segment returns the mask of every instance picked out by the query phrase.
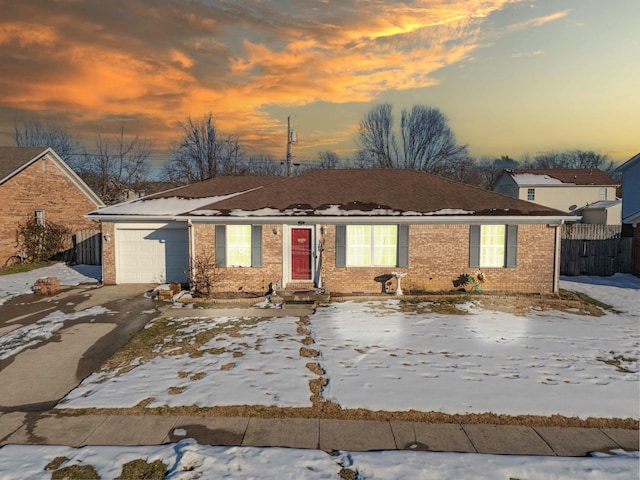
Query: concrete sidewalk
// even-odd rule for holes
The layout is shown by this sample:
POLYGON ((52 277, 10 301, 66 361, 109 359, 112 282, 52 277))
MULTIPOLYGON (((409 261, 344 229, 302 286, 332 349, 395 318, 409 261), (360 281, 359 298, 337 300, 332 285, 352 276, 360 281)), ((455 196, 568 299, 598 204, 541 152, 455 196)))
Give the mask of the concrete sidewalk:
POLYGON ((271 419, 236 417, 206 417, 133 415, 86 415, 72 416, 49 413, 34 413, 14 412, 0 415, 0 445, 13 444, 64 445, 76 447, 87 445, 153 445, 176 442, 190 437, 203 445, 211 445, 302 448, 328 451, 413 450, 502 454, 565 456, 584 456, 591 452, 606 452, 615 449, 637 452, 640 448, 639 432, 635 430, 596 428, 503 426, 474 424, 433 424, 414 422, 366 421, 291 418, 283 419, 271 419))

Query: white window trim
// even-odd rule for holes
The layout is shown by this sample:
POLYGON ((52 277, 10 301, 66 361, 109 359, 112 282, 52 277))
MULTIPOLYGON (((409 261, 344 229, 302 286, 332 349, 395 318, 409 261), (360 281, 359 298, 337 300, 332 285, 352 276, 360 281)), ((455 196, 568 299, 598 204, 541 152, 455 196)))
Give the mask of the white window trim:
POLYGON ((251 229, 251 225, 228 225, 226 233, 226 249, 227 267, 251 267, 252 258, 251 255, 251 246, 252 248, 251 237, 252 234, 251 229), (233 244, 230 240, 232 237, 230 229, 234 229, 235 228, 249 229, 248 243, 242 244, 233 244), (243 263, 235 264, 231 260, 234 256, 232 253, 232 248, 240 248, 238 247, 246 248, 247 252, 244 254, 248 256, 243 263))
POLYGON ((506 225, 482 225, 480 232, 480 268, 500 268, 505 266, 506 250, 506 225), (497 241, 498 236, 494 234, 495 243, 488 243, 484 242, 485 232, 491 229, 496 229, 501 227, 502 231, 502 236, 501 241, 497 241), (490 253, 488 249, 495 249, 496 253, 490 253))
MULTIPOLYGON (((353 268, 385 267, 395 267, 397 263, 398 247, 398 233, 396 225, 347 225, 346 230, 346 266, 353 268), (369 236, 370 240, 369 252, 370 254, 370 263, 365 265, 359 264, 355 264, 350 261, 350 253, 349 230, 356 227, 359 228, 366 227, 370 228, 369 236), (392 237, 394 240, 394 251, 393 260, 386 264, 375 264, 376 254, 375 233, 374 229, 378 227, 385 227, 394 228, 395 232, 392 237)), ((379 249, 383 247, 378 247, 379 249)))
POLYGON ((45 224, 46 219, 45 214, 45 210, 43 209, 37 209, 34 211, 34 215, 35 223, 40 226, 44 226, 45 224))
POLYGON ((530 201, 535 201, 535 188, 528 188, 527 191, 527 200, 530 201))

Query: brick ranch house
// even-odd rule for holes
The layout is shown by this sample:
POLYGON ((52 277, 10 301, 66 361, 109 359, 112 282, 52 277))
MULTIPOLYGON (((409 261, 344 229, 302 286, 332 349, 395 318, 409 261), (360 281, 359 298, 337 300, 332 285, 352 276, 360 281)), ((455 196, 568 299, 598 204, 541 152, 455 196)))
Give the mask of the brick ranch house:
POLYGON ((354 169, 350 170, 318 170, 295 177, 221 177, 152 195, 92 212, 87 217, 101 222, 103 234, 103 280, 106 284, 182 282, 194 261, 203 256, 215 257, 217 267, 225 269, 224 283, 215 286, 217 291, 264 292, 268 284, 287 286, 305 284, 325 287, 333 293, 381 293, 380 278, 393 272, 407 273, 402 283, 403 290, 444 291, 453 289, 453 280, 465 273, 475 273, 480 267, 487 278, 482 290, 550 293, 558 290, 559 268, 559 224, 577 218, 550 208, 413 170, 354 169))
POLYGON ((105 205, 101 200, 72 170, 51 148, 41 147, 0 147, 0 231, 0 265, 4 265, 9 259, 19 253, 19 248, 16 242, 16 234, 19 227, 32 217, 39 222, 51 221, 68 227, 73 231, 96 228, 96 223, 84 216, 89 212, 105 205))

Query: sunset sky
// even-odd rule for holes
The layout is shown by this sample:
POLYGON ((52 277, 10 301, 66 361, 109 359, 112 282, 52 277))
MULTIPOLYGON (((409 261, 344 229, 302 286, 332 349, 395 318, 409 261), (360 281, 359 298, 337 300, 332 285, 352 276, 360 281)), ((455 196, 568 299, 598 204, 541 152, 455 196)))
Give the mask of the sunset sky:
POLYGON ((211 110, 221 132, 239 135, 247 153, 268 153, 281 160, 285 155, 287 115, 300 139, 293 151, 296 161, 314 160, 319 150, 331 150, 348 157, 356 148, 354 137, 360 119, 375 103, 390 102, 398 115, 402 108, 420 104, 438 108, 446 115, 459 143, 467 144, 472 156, 520 156, 549 150, 584 149, 606 154, 616 162, 624 161, 640 151, 640 0, 416 0, 403 2, 375 0, 21 0, 0 0, 0 145, 14 145, 14 125, 34 120, 57 123, 91 147, 96 132, 118 127, 124 121, 128 132, 137 132, 153 141, 155 162, 167 159, 171 142, 180 138, 178 123, 190 116, 197 120, 211 110))

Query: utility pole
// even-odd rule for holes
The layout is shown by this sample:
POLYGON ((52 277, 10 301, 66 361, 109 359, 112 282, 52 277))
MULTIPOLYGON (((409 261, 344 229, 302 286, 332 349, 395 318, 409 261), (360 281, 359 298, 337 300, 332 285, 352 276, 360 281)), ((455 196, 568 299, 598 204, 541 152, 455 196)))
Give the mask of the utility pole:
POLYGON ((286 175, 291 177, 292 155, 291 151, 293 143, 297 143, 297 133, 293 130, 291 128, 290 120, 290 116, 288 116, 287 123, 288 123, 287 132, 287 139, 286 162, 286 175))
POLYGON ((287 135, 287 139, 286 162, 286 175, 287 177, 291 176, 291 154, 292 138, 292 134, 290 124, 290 116, 288 116, 287 122, 288 122, 287 135))

